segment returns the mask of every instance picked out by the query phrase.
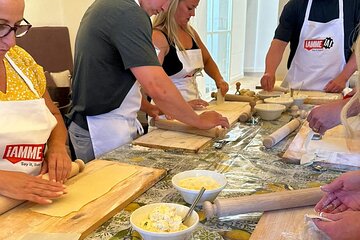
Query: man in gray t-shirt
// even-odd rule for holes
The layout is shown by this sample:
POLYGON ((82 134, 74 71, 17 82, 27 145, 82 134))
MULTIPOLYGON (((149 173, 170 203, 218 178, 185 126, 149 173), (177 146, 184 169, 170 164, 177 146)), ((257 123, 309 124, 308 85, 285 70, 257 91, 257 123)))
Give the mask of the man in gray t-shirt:
POLYGON ((167 9, 172 0, 139 0, 139 4, 133 0, 96 0, 86 12, 81 22, 76 39, 75 52, 75 61, 72 98, 73 108, 68 116, 71 121, 69 128, 70 139, 75 151, 75 157, 88 161, 131 141, 136 136, 139 124, 135 118, 141 104, 140 85, 153 100, 162 112, 190 125, 203 129, 208 129, 218 125, 229 127, 227 119, 215 112, 207 112, 198 116, 184 100, 176 88, 160 66, 151 40, 152 28, 149 16, 167 9))

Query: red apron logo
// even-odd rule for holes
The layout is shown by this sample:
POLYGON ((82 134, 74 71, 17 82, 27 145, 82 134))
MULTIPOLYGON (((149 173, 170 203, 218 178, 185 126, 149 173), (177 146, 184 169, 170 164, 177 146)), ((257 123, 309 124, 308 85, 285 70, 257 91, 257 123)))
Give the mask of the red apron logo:
POLYGON ((7 145, 4 152, 3 159, 6 159, 15 164, 21 161, 36 161, 34 162, 40 161, 40 163, 43 159, 43 155, 45 147, 45 144, 22 144, 20 145, 7 145))
POLYGON ((304 41, 304 48, 309 51, 314 50, 330 49, 334 44, 334 42, 332 38, 328 37, 328 38, 320 40, 319 39, 307 40, 304 41))

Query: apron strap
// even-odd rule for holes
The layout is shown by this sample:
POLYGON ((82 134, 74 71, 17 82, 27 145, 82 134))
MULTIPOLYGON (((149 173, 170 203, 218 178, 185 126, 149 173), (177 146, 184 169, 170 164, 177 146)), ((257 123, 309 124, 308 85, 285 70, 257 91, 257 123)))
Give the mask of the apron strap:
POLYGON ((19 68, 8 55, 7 53, 5 56, 5 57, 10 64, 13 68, 19 75, 24 81, 32 92, 39 98, 40 98, 39 94, 38 93, 35 89, 34 86, 27 76, 22 72, 19 68))
POLYGON ((144 130, 139 120, 136 118, 135 121, 135 125, 137 129, 138 134, 140 135, 144 135, 144 130))

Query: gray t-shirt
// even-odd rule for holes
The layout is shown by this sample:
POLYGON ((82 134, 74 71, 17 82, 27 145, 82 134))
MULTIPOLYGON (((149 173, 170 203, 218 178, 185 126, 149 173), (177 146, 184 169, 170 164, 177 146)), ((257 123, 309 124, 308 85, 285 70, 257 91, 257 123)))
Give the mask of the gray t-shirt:
POLYGON ((153 46, 151 37, 152 33, 152 25, 149 17, 143 9, 139 7, 134 0, 96 0, 89 8, 83 17, 77 34, 75 48, 75 58, 74 75, 72 89, 72 99, 74 107, 69 115, 70 120, 73 118, 74 112, 83 116, 96 115, 105 113, 118 108, 133 85, 135 81, 135 77, 129 69, 133 67, 146 66, 160 66, 153 46))

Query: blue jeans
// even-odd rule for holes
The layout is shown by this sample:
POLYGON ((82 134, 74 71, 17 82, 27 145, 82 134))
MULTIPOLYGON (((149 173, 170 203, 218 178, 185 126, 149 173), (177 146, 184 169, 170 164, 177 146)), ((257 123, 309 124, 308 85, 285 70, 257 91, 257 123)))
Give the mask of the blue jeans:
POLYGON ((71 123, 68 128, 68 131, 71 143, 73 146, 74 151, 77 159, 81 159, 82 160, 86 163, 94 159, 95 159, 92 143, 89 131, 84 129, 79 126, 74 122, 71 122, 71 123))

